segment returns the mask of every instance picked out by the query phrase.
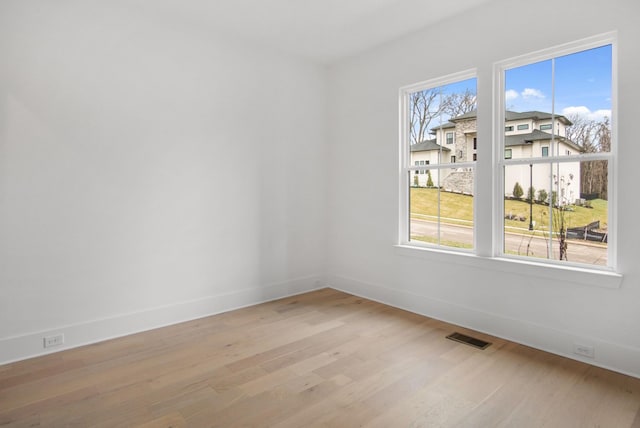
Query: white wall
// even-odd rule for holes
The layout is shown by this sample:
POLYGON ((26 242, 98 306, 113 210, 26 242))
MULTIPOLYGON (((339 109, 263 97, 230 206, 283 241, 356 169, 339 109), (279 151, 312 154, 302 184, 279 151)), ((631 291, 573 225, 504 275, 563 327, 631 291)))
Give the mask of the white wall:
MULTIPOLYGON (((640 6, 632 0, 614 0, 606 4, 593 0, 560 2, 544 0, 532 8, 528 3, 498 0, 483 7, 337 64, 330 69, 329 166, 329 283, 334 287, 569 356, 574 342, 595 347, 595 359, 586 361, 640 376, 640 274, 636 198, 632 197, 637 181, 637 161, 640 155, 634 124, 640 116, 640 88, 636 73, 640 66, 640 52, 637 47, 640 31, 636 21, 640 6), (490 159, 491 147, 481 142, 491 141, 492 67, 494 62, 613 30, 619 31, 619 186, 618 235, 619 269, 625 276, 619 288, 606 288, 587 280, 591 277, 576 273, 575 281, 557 280, 551 270, 527 269, 510 263, 407 251, 393 247, 398 239, 398 89, 406 85, 477 67, 479 105, 478 158, 490 159), (362 164, 377 174, 355 174, 362 164), (523 28, 524 22, 535 23, 535 28, 523 28)), ((478 194, 476 212, 479 224, 491 225, 492 211, 491 197, 492 181, 490 169, 479 165, 477 173, 478 194)), ((491 228, 483 227, 476 231, 480 256, 490 256, 491 228)))
MULTIPOLYGON (((631 124, 640 113, 636 70, 640 68, 636 4, 633 0, 613 0, 604 6, 594 0, 555 2, 544 0, 533 9, 519 2, 498 0, 485 7, 335 65, 328 75, 319 67, 190 25, 175 18, 132 7, 132 2, 4 0, 0 3, 0 363, 42 353, 42 336, 62 332, 69 347, 309 289, 327 272, 332 286, 569 356, 573 341, 596 346, 595 363, 640 376, 640 267, 637 263, 640 232, 635 226, 634 173, 640 153, 631 124), (473 67, 479 68, 479 142, 491 139, 491 124, 484 113, 491 110, 492 62, 616 28, 620 34, 620 155, 619 264, 625 278, 618 289, 552 279, 554 274, 535 275, 489 260, 472 261, 435 254, 408 256, 392 246, 398 239, 398 87, 473 67), (523 32, 522 19, 504 19, 523 16, 537 28, 523 32), (362 164, 376 174, 361 174, 362 164)), ((476 209, 479 223, 491 222, 491 203, 485 197, 476 209)), ((476 231, 480 255, 486 255, 491 232, 484 227, 476 231)), ((480 189, 491 188, 491 171, 480 166, 476 174, 480 189)), ((489 147, 479 143, 479 157, 490 158, 489 147)))
POLYGON ((131 9, 126 1, 5 1, 0 2, 0 363, 42 353, 42 335, 65 333, 69 347, 316 288, 318 275, 325 271, 325 151, 326 71, 321 67, 191 26, 170 17, 131 9))

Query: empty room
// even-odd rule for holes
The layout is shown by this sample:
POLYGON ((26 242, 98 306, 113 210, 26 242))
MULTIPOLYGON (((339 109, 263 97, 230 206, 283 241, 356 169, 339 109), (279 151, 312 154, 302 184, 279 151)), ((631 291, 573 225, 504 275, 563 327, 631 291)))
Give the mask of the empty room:
POLYGON ((353 0, 331 1, 279 0, 0 0, 0 425, 10 427, 268 427, 640 427, 640 206, 634 187, 639 181, 640 147, 634 124, 640 116, 640 3, 633 0, 543 0, 533 3, 505 0, 353 0))

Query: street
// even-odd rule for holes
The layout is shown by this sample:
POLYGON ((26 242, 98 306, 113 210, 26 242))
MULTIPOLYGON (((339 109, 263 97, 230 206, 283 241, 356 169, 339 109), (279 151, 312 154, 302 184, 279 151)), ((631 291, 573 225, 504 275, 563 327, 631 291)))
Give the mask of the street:
MULTIPOLYGON (((510 254, 543 258, 548 258, 548 239, 545 239, 540 231, 529 232, 525 230, 523 234, 507 232, 505 236, 505 253, 510 254)), ((587 241, 575 240, 568 240, 567 255, 568 261, 596 265, 607 266, 607 250, 606 246, 594 244, 587 241)), ((453 225, 441 222, 440 227, 441 239, 442 243, 455 242, 473 245, 473 227, 453 225)), ((437 237, 437 223, 429 221, 411 218, 411 236, 423 236, 433 238, 437 237)), ((558 259, 558 240, 554 238, 551 244, 553 249, 553 258, 558 259)))

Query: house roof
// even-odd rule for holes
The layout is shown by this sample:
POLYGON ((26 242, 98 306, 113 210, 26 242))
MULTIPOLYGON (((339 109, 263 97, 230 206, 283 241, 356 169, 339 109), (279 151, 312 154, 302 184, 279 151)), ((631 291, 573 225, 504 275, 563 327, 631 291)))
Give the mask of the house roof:
POLYGON ((578 152, 582 152, 582 149, 578 145, 571 141, 565 138, 558 135, 554 135, 536 129, 531 132, 532 133, 511 135, 505 137, 505 147, 524 145, 530 143, 534 141, 542 141, 554 139, 568 145, 578 152))
POLYGON ((542 120, 551 120, 553 116, 558 120, 564 124, 568 126, 572 125, 572 122, 568 120, 565 116, 561 115, 553 115, 550 113, 538 111, 518 112, 508 111, 508 109, 505 113, 505 117, 506 121, 527 119, 542 120))
POLYGON ((435 139, 431 140, 426 140, 419 143, 413 144, 409 147, 411 152, 420 152, 425 151, 438 150, 442 149, 442 151, 448 152, 452 151, 448 148, 437 144, 435 139))
MULTIPOLYGON (((505 113, 505 120, 507 121, 531 119, 538 120, 551 120, 553 114, 545 112, 537 111, 518 112, 507 110, 505 113)), ((462 120, 476 118, 477 114, 477 109, 450 119, 450 122, 456 122, 462 120)), ((554 115, 555 118, 567 126, 573 125, 564 115, 554 115)))

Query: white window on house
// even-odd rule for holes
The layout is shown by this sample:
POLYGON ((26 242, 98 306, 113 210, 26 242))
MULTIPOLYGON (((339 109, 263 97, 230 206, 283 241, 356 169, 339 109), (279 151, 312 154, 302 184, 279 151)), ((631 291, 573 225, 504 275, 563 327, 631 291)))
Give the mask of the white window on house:
POLYGON ((477 137, 474 137, 473 140, 473 149, 476 150, 477 150, 477 137))
MULTIPOLYGON (((528 87, 540 94, 535 110, 550 114, 552 123, 560 116, 567 117, 571 112, 584 111, 584 116, 566 128, 566 138, 551 134, 538 151, 530 149, 517 152, 518 156, 506 156, 498 161, 500 179, 498 185, 505 199, 499 206, 499 230, 495 231, 499 248, 496 254, 502 257, 524 259, 553 264, 592 268, 602 270, 615 270, 616 225, 614 211, 613 169, 617 143, 614 131, 616 88, 614 69, 615 57, 614 36, 608 35, 497 63, 499 100, 497 126, 502 131, 506 114, 504 94, 508 91, 522 92, 528 87), (594 119, 590 112, 600 112, 599 118, 594 119), (599 97, 589 97, 594 93, 598 93, 599 97), (595 128, 598 132, 587 132, 595 128), (542 154, 537 158, 535 152, 542 154)), ((509 110, 523 113, 534 110, 523 100, 519 105, 510 100, 509 110)), ((514 137, 503 135, 500 139, 503 150, 506 143, 518 144, 514 137)))
POLYGON ((507 159, 511 159, 512 157, 512 149, 505 149, 504 154, 504 158, 507 159))
POLYGON ((450 129, 459 125, 449 120, 455 116, 476 111, 476 83, 475 72, 463 72, 405 87, 400 90, 401 104, 401 150, 400 181, 401 191, 400 244, 428 247, 444 248, 457 251, 468 251, 474 247, 474 217, 475 163, 471 156, 460 144, 467 144, 463 139, 460 143, 453 140, 455 132, 450 129), (437 139, 444 137, 444 141, 436 141, 437 155, 431 159, 452 160, 417 166, 418 170, 426 172, 425 186, 412 186, 412 171, 416 171, 416 165, 412 160, 411 145, 430 139, 435 135, 437 139), (468 153, 457 158, 455 154, 468 153))
POLYGON ((505 126, 505 132, 510 132, 514 130, 514 126, 505 126))
POLYGON ((540 126, 540 130, 551 130, 553 126, 551 125, 553 124, 543 124, 541 125, 540 126))
POLYGON ((453 144, 454 140, 454 133, 452 132, 447 132, 446 135, 446 144, 453 144))
POLYGON ((517 130, 527 130, 529 129, 529 125, 527 124, 519 124, 521 125, 517 125, 517 130))

